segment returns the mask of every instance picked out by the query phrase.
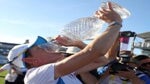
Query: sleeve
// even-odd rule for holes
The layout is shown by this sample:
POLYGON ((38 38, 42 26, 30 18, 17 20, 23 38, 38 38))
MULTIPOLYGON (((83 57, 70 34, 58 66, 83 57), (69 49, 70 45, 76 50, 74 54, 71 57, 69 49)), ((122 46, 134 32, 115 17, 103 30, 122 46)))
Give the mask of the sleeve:
POLYGON ((149 77, 146 75, 139 78, 145 82, 145 84, 150 84, 150 77, 149 77))
POLYGON ((139 70, 136 74, 139 78, 145 82, 145 84, 150 84, 150 77, 142 72, 140 71, 139 70))
POLYGON ((25 81, 25 83, 29 84, 27 83, 34 84, 48 84, 46 83, 54 80, 54 64, 46 64, 48 65, 44 65, 42 66, 37 68, 33 68, 27 71, 24 81, 25 81))

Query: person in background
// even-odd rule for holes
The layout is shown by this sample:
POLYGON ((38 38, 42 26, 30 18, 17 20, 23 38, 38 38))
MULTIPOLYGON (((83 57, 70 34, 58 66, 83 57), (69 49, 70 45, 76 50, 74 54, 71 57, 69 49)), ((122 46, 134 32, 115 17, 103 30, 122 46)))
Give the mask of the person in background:
MULTIPOLYGON (((131 62, 130 61, 129 59, 128 62, 124 60, 124 63, 120 62, 122 59, 117 59, 119 60, 115 62, 115 61, 110 63, 106 66, 102 68, 101 69, 100 71, 104 70, 103 73, 99 74, 101 75, 99 82, 96 84, 145 84, 145 81, 141 80, 138 76, 137 77, 135 73, 136 71, 135 72, 134 67, 131 67, 130 64, 127 64, 131 62)), ((121 51, 120 54, 121 55, 123 56, 124 55, 130 56, 132 54, 128 51, 121 51)))
MULTIPOLYGON (((12 48, 9 52, 7 57, 8 63, 7 63, 0 68, 0 73, 4 71, 7 71, 8 72, 5 77, 5 84, 24 84, 24 77, 27 69, 21 66, 23 65, 17 61, 21 58, 18 57, 14 57, 13 54, 18 52, 12 52, 12 48)), ((28 44, 29 42, 28 38, 24 43, 24 44, 28 44)))
POLYGON ((150 58, 146 55, 138 55, 134 57, 133 57, 132 61, 137 65, 137 69, 136 74, 139 78, 145 82, 145 84, 150 84, 150 58))
POLYGON ((26 72, 26 68, 22 67, 21 63, 17 61, 20 60, 20 59, 21 58, 12 56, 16 53, 18 52, 13 52, 13 49, 11 49, 8 54, 7 59, 8 59, 8 63, 4 65, 0 68, 0 72, 7 71, 8 72, 6 76, 5 77, 5 84, 24 84, 24 77, 26 72))
POLYGON ((139 55, 137 56, 136 56, 133 58, 134 62, 138 65, 138 69, 142 71, 148 75, 150 76, 150 57, 146 55, 139 55))
MULTIPOLYGON (((114 44, 109 50, 105 56, 106 57, 110 59, 104 59, 100 58, 80 69, 75 72, 76 73, 77 73, 81 76, 82 80, 85 84, 95 84, 97 81, 97 83, 104 84, 113 84, 111 83, 120 84, 125 84, 123 83, 128 84, 135 84, 139 83, 140 84, 144 84, 144 82, 138 78, 135 74, 133 70, 123 71, 118 71, 118 74, 114 75, 110 74, 109 70, 111 69, 105 69, 107 70, 106 73, 104 73, 100 79, 100 81, 98 82, 98 79, 90 73, 88 71, 92 70, 93 69, 103 65, 113 60, 117 57, 117 53, 119 53, 115 51, 118 51, 119 45, 119 37, 114 44), (123 77, 127 79, 129 80, 127 80, 119 79, 122 77, 123 79, 123 77), (107 80, 107 77, 111 79, 107 80)), ((78 42, 78 46, 80 43, 80 46, 83 45, 82 48, 85 48, 83 47, 87 45, 83 43, 84 42, 78 41, 79 42, 69 39, 65 38, 61 38, 62 40, 60 42, 61 45, 70 46, 70 45, 75 46, 78 42)), ((130 51, 121 51, 120 54, 123 55, 127 55, 128 53, 128 56, 132 56, 130 55, 130 51)), ((119 59, 122 60, 124 59, 119 59)))

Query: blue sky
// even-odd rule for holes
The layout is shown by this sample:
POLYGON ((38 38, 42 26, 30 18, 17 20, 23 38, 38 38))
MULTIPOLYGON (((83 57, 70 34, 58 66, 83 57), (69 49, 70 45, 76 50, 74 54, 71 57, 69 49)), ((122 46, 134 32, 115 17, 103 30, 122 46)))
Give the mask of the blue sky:
MULTIPOLYGON (((59 34, 64 25, 78 18, 90 16, 99 8, 101 2, 105 1, 107 0, 0 0, 0 41, 5 42, 22 43, 27 39, 31 39, 36 38, 36 36, 40 35, 44 37, 55 36, 59 34)), ((150 0, 111 0, 121 5, 126 8, 131 12, 131 16, 128 18, 124 20, 122 30, 130 30, 139 33, 150 31, 149 24, 150 26, 150 13, 149 8, 150 0)))

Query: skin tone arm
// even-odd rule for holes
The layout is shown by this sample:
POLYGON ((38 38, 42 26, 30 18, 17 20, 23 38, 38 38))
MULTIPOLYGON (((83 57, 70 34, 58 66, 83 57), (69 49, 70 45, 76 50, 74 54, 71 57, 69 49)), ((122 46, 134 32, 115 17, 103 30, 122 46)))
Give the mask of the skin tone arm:
POLYGON ((101 56, 95 60, 91 63, 83 67, 76 71, 76 73, 80 74, 81 73, 90 71, 95 69, 108 63, 112 60, 116 58, 117 55, 118 45, 119 42, 117 38, 116 42, 114 42, 114 43, 111 48, 110 48, 105 56, 101 56))
MULTIPOLYGON (((80 73, 80 74, 79 74, 82 79, 82 82, 83 80, 85 84, 95 84, 97 81, 96 77, 92 75, 92 74, 87 71, 87 67, 89 71, 92 69, 96 69, 94 68, 100 66, 100 64, 103 64, 107 62, 105 61, 107 61, 105 57, 100 57, 93 62, 86 66, 82 69, 82 68, 76 71, 75 74, 76 74, 80 73), (79 72, 83 72, 81 73, 79 72)), ((57 36, 62 40, 59 42, 58 43, 64 46, 74 46, 79 48, 82 49, 86 47, 86 44, 80 40, 73 40, 63 36, 64 37, 61 36, 57 36)))
MULTIPOLYGON (((111 60, 115 59, 117 55, 117 53, 119 42, 119 36, 118 38, 114 43, 105 56, 101 56, 91 63, 80 69, 75 72, 78 73, 87 72, 97 68, 98 67, 99 67, 106 64, 111 60)), ((85 48, 86 46, 86 44, 80 40, 73 40, 63 36, 64 37, 61 36, 56 37, 61 39, 61 41, 57 42, 60 44, 64 46, 75 46, 81 49, 85 48)))
POLYGON ((117 38, 116 43, 115 41, 112 47, 111 47, 107 53, 108 54, 104 56, 108 56, 106 57, 102 56, 104 57, 98 57, 100 58, 96 60, 88 65, 87 65, 84 67, 76 71, 76 73, 79 73, 81 77, 85 84, 96 84, 98 82, 97 78, 90 73, 87 71, 89 71, 96 68, 108 63, 110 59, 111 60, 112 60, 116 58, 117 53, 116 53, 118 49, 118 44, 119 42, 117 38))
MULTIPOLYGON (((109 61, 109 60, 105 58, 107 57, 102 56, 104 57, 100 57, 93 62, 80 69, 76 71, 75 70, 76 74, 79 74, 82 79, 83 80, 85 84, 96 84, 97 80, 98 82, 97 78, 87 71, 90 71, 98 67, 108 63, 109 61)), ((60 42, 64 42, 60 44, 64 45, 64 44, 68 46, 70 45, 75 46, 79 46, 77 45, 82 46, 81 50, 82 49, 87 45, 85 44, 81 41, 76 41, 76 42, 68 38, 69 39, 62 37, 64 38, 60 38, 62 39, 65 40, 60 42)), ((117 47, 119 42, 118 39, 117 39, 115 43, 113 45, 109 50, 107 56, 108 54, 107 58, 110 58, 111 56, 111 60, 113 58, 114 59, 116 55, 115 51, 117 51, 117 47)))
MULTIPOLYGON (((91 71, 91 70, 96 69, 96 68, 108 63, 109 61, 115 59, 117 55, 118 48, 119 42, 119 36, 118 38, 114 43, 105 56, 101 56, 91 63, 80 69, 75 72, 78 73, 79 73, 91 71)), ((60 44, 64 46, 75 46, 80 48, 81 49, 85 48, 86 46, 87 45, 83 42, 79 40, 73 40, 63 36, 64 37, 59 36, 57 37, 61 39, 61 41, 57 42, 60 44)))
MULTIPOLYGON (((113 59, 117 57, 114 56, 116 56, 116 52, 118 47, 118 44, 119 42, 117 38, 116 43, 115 41, 112 47, 111 47, 107 53, 109 54, 105 55, 108 57, 100 57, 93 62, 80 69, 76 71, 75 70, 75 74, 79 74, 82 79, 83 80, 85 84, 94 84, 98 81, 97 78, 90 73, 88 72, 90 71, 97 68, 98 67, 108 63, 110 61, 107 59, 111 59, 111 61, 113 57, 113 59)), ((58 36, 62 41, 61 41, 58 43, 64 46, 73 46, 80 47, 80 49, 84 49, 82 48, 86 47, 86 44, 83 42, 79 40, 77 41, 78 40, 73 40, 63 36, 64 37, 58 36)))
POLYGON ((111 61, 112 60, 116 59, 116 57, 118 53, 119 43, 120 43, 119 40, 119 35, 118 37, 112 46, 108 51, 105 56, 105 57, 111 61))
MULTIPOLYGON (((100 56, 104 56, 108 50, 114 42, 116 39, 118 37, 121 26, 119 25, 111 25, 113 26, 109 26, 106 31, 104 31, 102 35, 97 37, 89 44, 82 50, 79 52, 63 60, 56 63, 55 66, 55 78, 57 78, 70 73, 75 71, 80 68, 88 64, 96 59, 100 56)), ((100 18, 104 20, 105 22, 110 23, 113 21, 115 21, 121 23, 122 23, 122 20, 118 14, 114 11, 113 10, 110 4, 109 5, 109 10, 102 10, 98 12, 100 13, 96 13, 100 15, 100 18)), ((60 38, 56 38, 57 41, 60 38)))

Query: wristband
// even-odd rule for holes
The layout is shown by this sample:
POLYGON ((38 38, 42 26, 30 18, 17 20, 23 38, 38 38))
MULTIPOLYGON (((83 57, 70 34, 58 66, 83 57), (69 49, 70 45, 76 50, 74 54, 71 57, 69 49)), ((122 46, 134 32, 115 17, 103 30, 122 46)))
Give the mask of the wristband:
POLYGON ((114 21, 113 20, 110 24, 109 22, 109 28, 111 26, 118 25, 122 27, 122 24, 118 22, 114 21))

